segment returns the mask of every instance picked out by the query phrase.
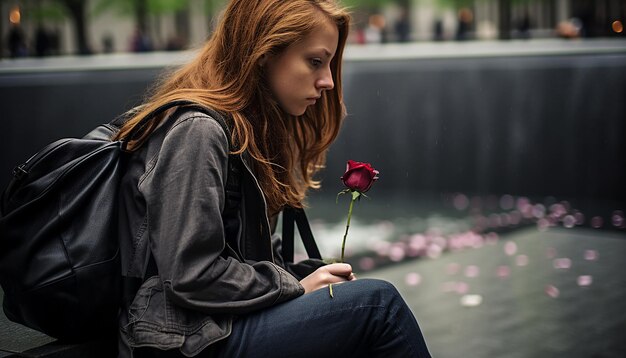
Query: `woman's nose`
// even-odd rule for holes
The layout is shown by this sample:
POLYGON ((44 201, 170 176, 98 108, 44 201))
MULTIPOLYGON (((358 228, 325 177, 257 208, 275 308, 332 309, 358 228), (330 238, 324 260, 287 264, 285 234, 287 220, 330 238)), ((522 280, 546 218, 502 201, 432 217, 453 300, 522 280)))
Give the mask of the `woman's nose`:
POLYGON ((332 72, 329 68, 326 72, 325 70, 323 74, 317 81, 316 86, 318 89, 325 90, 330 90, 334 88, 334 84, 332 76, 332 72))

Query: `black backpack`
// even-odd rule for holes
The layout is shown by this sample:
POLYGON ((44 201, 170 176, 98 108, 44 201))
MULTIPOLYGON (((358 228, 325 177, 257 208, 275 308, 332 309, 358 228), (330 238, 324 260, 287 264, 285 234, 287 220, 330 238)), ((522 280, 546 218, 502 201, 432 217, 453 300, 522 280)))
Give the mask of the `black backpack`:
MULTIPOLYGON (((118 188, 123 169, 122 161, 128 140, 110 141, 120 124, 115 121, 97 128, 81 139, 71 138, 61 139, 48 145, 13 171, 14 177, 2 195, 0 202, 0 283, 4 292, 3 308, 7 318, 61 340, 71 342, 82 341, 116 331, 118 311, 121 301, 121 280, 117 217, 118 188)), ((171 107, 194 104, 184 101, 177 101, 162 106, 146 117, 127 138, 131 139, 149 121, 171 107)), ((204 107, 194 106, 217 120, 228 135, 229 130, 221 115, 204 107)))
MULTIPOLYGON (((13 171, 14 177, 2 195, 0 203, 0 284, 4 292, 3 309, 9 319, 66 342, 80 342, 117 333, 117 316, 123 300, 122 293, 129 294, 138 287, 137 279, 122 277, 121 271, 117 221, 118 187, 124 168, 123 162, 126 145, 145 124, 156 116, 175 106, 190 107, 208 114, 220 124, 230 139, 230 131, 222 116, 214 111, 187 101, 176 101, 164 105, 152 112, 122 141, 110 141, 121 125, 117 120, 98 127, 81 139, 73 138, 60 139, 48 145, 13 171)), ((284 209, 283 226, 283 255, 286 263, 293 262, 294 240, 294 221, 298 227, 307 252, 311 258, 322 259, 303 210, 289 207, 284 209)), ((226 185, 226 202, 225 215, 232 215, 240 206, 240 166, 237 160, 229 160, 229 173, 226 185)))

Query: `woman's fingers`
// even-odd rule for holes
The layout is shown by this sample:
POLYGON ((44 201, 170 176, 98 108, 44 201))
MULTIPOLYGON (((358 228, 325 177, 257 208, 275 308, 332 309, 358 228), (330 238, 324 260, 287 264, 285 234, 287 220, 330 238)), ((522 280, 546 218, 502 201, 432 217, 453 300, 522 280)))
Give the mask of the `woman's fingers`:
POLYGON ((351 265, 344 263, 333 263, 335 264, 331 264, 321 267, 326 270, 333 275, 345 277, 350 277, 351 274, 352 276, 352 269, 351 265))
POLYGON ((350 264, 331 264, 319 268, 314 272, 299 282, 305 287, 305 293, 311 292, 320 288, 326 287, 330 284, 335 284, 355 279, 350 264))

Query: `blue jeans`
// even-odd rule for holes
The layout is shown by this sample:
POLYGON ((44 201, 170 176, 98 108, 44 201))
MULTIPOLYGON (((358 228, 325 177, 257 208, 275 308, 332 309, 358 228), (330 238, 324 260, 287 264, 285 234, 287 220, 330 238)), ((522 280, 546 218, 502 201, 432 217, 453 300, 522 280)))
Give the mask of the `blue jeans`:
POLYGON ((416 357, 431 357, 417 322, 412 313, 394 286, 386 281, 367 279, 353 281, 333 285, 334 298, 330 297, 328 288, 321 289, 265 310, 238 318, 233 325, 233 332, 226 340, 216 343, 210 350, 214 357, 416 357))
MULTIPOLYGON (((330 297, 328 288, 321 289, 267 309, 240 317, 234 322, 231 335, 225 340, 218 342, 201 352, 200 357, 225 358, 342 357, 383 357, 388 358, 431 357, 417 322, 412 313, 394 286, 386 281, 369 279, 359 280, 333 285, 334 298, 330 297)), ((161 351, 153 349, 137 349, 135 357, 155 357, 164 358, 183 357, 179 351, 161 351)))

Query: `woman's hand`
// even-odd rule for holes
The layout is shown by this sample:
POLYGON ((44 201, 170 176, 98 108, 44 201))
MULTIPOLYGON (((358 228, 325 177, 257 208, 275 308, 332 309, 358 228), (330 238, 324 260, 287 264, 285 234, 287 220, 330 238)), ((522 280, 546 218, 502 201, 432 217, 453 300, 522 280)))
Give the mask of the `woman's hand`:
POLYGON ((356 278, 352 271, 351 265, 343 263, 337 263, 326 265, 321 267, 300 281, 305 290, 305 294, 309 293, 321 288, 326 287, 330 284, 334 284, 349 281, 355 280, 356 278))

